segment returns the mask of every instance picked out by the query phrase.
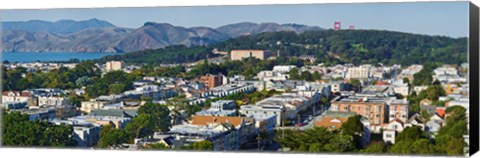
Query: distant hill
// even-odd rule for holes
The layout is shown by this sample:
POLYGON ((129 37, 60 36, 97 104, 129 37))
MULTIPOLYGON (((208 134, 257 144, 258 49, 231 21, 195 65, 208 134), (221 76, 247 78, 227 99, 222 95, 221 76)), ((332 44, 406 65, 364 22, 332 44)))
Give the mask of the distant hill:
POLYGON ((266 23, 258 24, 249 22, 226 25, 218 28, 200 27, 195 27, 187 28, 166 23, 161 23, 147 22, 139 28, 135 29, 120 28, 112 25, 110 23, 96 19, 92 19, 87 21, 81 21, 63 20, 55 22, 48 22, 35 20, 24 22, 5 22, 2 36, 3 52, 128 52, 149 49, 155 49, 162 48, 173 45, 183 45, 188 47, 197 46, 206 46, 220 42, 225 40, 243 35, 252 35, 265 32, 290 31, 300 33, 309 30, 323 30, 319 27, 313 27, 296 24, 284 24, 266 23))
POLYGON ((164 49, 146 50, 105 57, 95 61, 102 62, 113 60, 120 60, 128 63, 169 64, 199 61, 207 56, 214 57, 212 50, 215 49, 228 52, 234 49, 258 49, 269 50, 280 53, 281 57, 286 58, 297 57, 303 55, 311 55, 315 57, 317 61, 332 65, 345 63, 362 64, 376 64, 381 63, 390 65, 395 64, 407 65, 416 64, 422 64, 426 62, 437 62, 449 64, 458 64, 467 62, 467 38, 453 38, 441 36, 431 36, 389 31, 367 30, 342 30, 338 31, 330 30, 322 31, 307 31, 303 33, 295 33, 290 31, 272 32, 267 32, 254 35, 242 36, 207 46, 196 47, 174 46, 169 46, 164 49))
POLYGON ((301 33, 308 30, 323 30, 322 28, 315 26, 310 26, 295 24, 287 24, 267 23, 262 23, 258 24, 249 22, 241 22, 243 23, 239 23, 226 25, 216 28, 217 30, 230 36, 231 37, 237 37, 243 35, 249 35, 267 32, 291 31, 293 31, 299 33, 301 33))
POLYGON ((39 20, 34 20, 14 22, 2 22, 2 31, 20 30, 24 31, 33 32, 46 32, 54 34, 64 34, 77 32, 88 28, 111 27, 115 27, 114 25, 106 21, 104 21, 93 18, 88 20, 81 21, 67 20, 61 20, 54 22, 45 21, 39 20))

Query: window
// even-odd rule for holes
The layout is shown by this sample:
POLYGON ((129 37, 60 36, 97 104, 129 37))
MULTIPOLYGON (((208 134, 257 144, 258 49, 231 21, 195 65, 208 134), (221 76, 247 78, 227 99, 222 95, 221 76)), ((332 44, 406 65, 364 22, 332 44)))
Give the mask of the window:
POLYGON ((344 110, 347 111, 348 111, 348 106, 344 106, 344 110))
POLYGON ((376 113, 375 117, 379 117, 381 115, 377 114, 376 113))
POLYGON ((387 139, 388 138, 391 138, 393 136, 390 134, 386 134, 387 139))
POLYGON ((264 114, 267 114, 267 112, 264 112, 264 114))
POLYGON ((397 125, 394 125, 393 128, 394 129, 396 130, 398 127, 397 125))
POLYGON ((393 114, 389 116, 392 118, 394 118, 396 116, 393 114))

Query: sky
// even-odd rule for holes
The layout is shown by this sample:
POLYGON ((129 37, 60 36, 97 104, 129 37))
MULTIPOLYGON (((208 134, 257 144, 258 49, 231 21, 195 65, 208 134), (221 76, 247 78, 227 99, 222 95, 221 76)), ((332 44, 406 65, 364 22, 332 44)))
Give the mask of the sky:
POLYGON ((0 10, 0 20, 5 21, 25 21, 34 19, 38 20, 55 21, 63 19, 82 20, 87 20, 93 18, 107 21, 119 27, 136 28, 140 27, 146 22, 170 23, 174 25, 186 27, 200 26, 217 27, 228 24, 243 22, 252 22, 259 23, 266 22, 303 24, 313 26, 319 26, 327 29, 332 28, 335 21, 340 21, 342 25, 342 29, 347 29, 349 25, 354 25, 356 29, 365 29, 388 30, 431 35, 438 35, 454 37, 468 37, 468 2, 419 2, 411 3, 361 3, 339 4, 308 4, 286 5, 214 6, 180 7, 156 7, 134 8, 103 8, 81 9, 52 9, 30 10, 0 10))

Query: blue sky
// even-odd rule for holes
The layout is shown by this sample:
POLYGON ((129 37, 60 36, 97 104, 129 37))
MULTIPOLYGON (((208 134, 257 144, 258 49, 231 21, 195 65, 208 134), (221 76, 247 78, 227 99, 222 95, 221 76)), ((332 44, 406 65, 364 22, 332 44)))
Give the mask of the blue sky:
POLYGON ((61 9, 39 10, 4 10, 0 11, 0 17, 2 21, 23 21, 35 19, 41 20, 54 21, 62 19, 84 20, 95 18, 108 21, 115 25, 122 27, 137 28, 147 21, 158 22, 164 22, 186 27, 201 26, 217 27, 222 25, 246 21, 259 23, 263 22, 292 23, 311 25, 326 28, 332 28, 335 21, 340 21, 342 24, 342 28, 348 28, 349 25, 355 25, 356 29, 368 29, 389 30, 432 35, 442 35, 454 37, 464 37, 468 36, 468 2, 420 2, 416 3, 370 3, 336 4, 267 5, 245 6, 212 6, 190 7, 159 7, 137 8, 106 8, 84 9, 61 9))

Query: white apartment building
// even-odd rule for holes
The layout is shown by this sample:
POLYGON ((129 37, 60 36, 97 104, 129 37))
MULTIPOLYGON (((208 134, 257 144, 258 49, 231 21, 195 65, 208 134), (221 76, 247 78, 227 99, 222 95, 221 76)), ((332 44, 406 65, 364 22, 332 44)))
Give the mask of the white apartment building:
POLYGON ((347 69, 347 73, 346 78, 349 79, 363 79, 370 78, 370 66, 364 65, 357 67, 350 67, 347 69))
POLYGON ((124 64, 122 61, 108 61, 110 62, 106 62, 105 67, 106 72, 121 70, 123 69, 125 65, 124 64))
POLYGON ((291 71, 293 69, 297 67, 294 65, 276 65, 278 66, 274 66, 273 69, 274 72, 287 73, 291 71))

